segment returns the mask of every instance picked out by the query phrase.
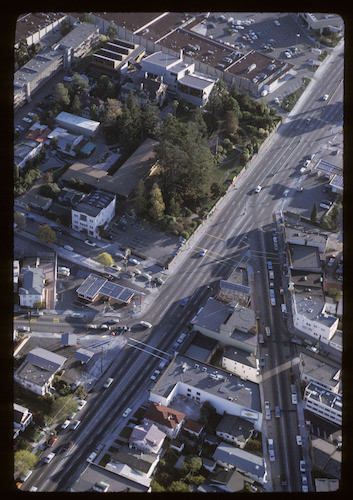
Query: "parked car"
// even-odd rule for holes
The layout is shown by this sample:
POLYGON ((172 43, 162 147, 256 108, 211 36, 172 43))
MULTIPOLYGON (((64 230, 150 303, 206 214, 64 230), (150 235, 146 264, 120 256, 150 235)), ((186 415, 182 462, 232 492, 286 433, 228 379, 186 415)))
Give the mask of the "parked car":
POLYGON ((63 451, 66 451, 72 447, 73 443, 74 442, 70 440, 66 442, 63 446, 63 451))
POLYGON ((110 377, 109 377, 103 385, 104 388, 108 388, 112 383, 114 379, 110 377))
POLYGON ((89 245, 90 246, 95 247, 96 245, 96 243, 91 241, 87 239, 86 241, 85 239, 85 244, 89 245))
POLYGON ((78 411, 80 411, 87 403, 87 401, 83 400, 79 400, 78 405, 78 411))
POLYGON ((69 416, 68 418, 69 420, 73 420, 76 415, 76 412, 72 412, 69 416))
POLYGON ((121 271, 122 269, 121 267, 115 264, 112 264, 110 267, 115 270, 117 271, 121 271))
POLYGON ((302 439, 300 435, 297 435, 296 437, 296 441, 299 447, 300 446, 302 445, 302 439))
POLYGON ((119 321, 119 319, 111 318, 107 321, 107 324, 117 324, 119 321))
POLYGON ((80 420, 75 420, 71 427, 72 430, 78 429, 76 428, 79 426, 81 422, 80 420))
POLYGON ((159 277, 157 277, 156 279, 155 277, 155 282, 158 284, 163 285, 165 281, 163 278, 159 277))
POLYGON ((189 299, 190 298, 186 297, 181 301, 181 304, 179 304, 183 307, 186 305, 189 299))
POLYGON ((55 453, 53 452, 49 453, 44 459, 44 463, 50 463, 55 456, 55 453))
POLYGON ((58 436, 53 436, 53 438, 52 436, 48 442, 48 446, 52 447, 57 442, 58 438, 58 436))
POLYGON ((300 460, 300 472, 305 472, 306 470, 305 462, 304 460, 300 460))
POLYGON ((281 414, 281 411, 279 406, 277 406, 279 405, 275 406, 275 416, 276 418, 280 418, 281 414))
POLYGON ((287 484, 287 476, 284 474, 282 474, 281 477, 281 484, 282 486, 286 486, 287 484))
POLYGON ((152 381, 156 380, 160 373, 160 372, 161 371, 156 369, 153 373, 150 378, 152 379, 150 380, 154 380, 152 381))
POLYGON ((127 408, 123 413, 122 415, 123 417, 127 417, 130 413, 132 410, 131 408, 127 408))
POLYGON ((66 429, 70 424, 71 423, 70 420, 66 419, 68 420, 65 420, 61 427, 62 429, 66 429))
POLYGON ((265 406, 265 410, 270 410, 270 403, 267 401, 266 400, 264 404, 265 406))
POLYGON ((92 452, 87 459, 87 462, 92 463, 93 461, 97 456, 97 452, 92 452))

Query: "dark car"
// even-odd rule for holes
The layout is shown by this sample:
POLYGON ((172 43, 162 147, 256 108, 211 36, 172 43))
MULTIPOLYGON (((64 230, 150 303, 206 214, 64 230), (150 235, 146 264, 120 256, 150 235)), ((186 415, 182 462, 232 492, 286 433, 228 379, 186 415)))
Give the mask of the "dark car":
POLYGON ((285 474, 282 474, 281 477, 281 484, 282 486, 286 486, 287 484, 287 478, 285 474))
POLYGON ((66 451, 72 447, 73 443, 74 442, 70 440, 66 442, 63 446, 62 450, 65 451, 66 451))

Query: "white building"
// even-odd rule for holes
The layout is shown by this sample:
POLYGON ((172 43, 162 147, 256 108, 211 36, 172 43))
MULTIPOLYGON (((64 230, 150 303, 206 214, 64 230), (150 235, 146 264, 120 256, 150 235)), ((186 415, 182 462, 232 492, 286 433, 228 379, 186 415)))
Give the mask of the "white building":
POLYGON ((258 358, 254 355, 240 349, 227 346, 224 350, 221 360, 222 368, 240 377, 258 384, 260 383, 260 371, 258 358))
POLYGON ((31 423, 33 419, 33 415, 29 410, 29 409, 20 405, 16 403, 13 403, 14 417, 14 438, 16 438, 20 432, 25 430, 27 426, 31 423))
POLYGON ((45 280, 45 275, 43 269, 39 268, 33 268, 27 267, 22 273, 22 285, 19 289, 18 294, 19 292, 20 307, 33 307, 35 302, 40 302, 42 303, 46 301, 45 280))
POLYGON ((292 294, 292 306, 294 327, 321 342, 325 344, 329 344, 329 342, 336 332, 338 324, 338 318, 326 313, 325 310, 326 306, 325 302, 318 301, 299 294, 292 294))
POLYGON ((182 49, 177 56, 163 52, 156 52, 148 56, 142 60, 142 71, 150 78, 154 79, 158 77, 162 77, 164 83, 168 85, 168 91, 176 93, 177 97, 197 106, 204 106, 207 102, 210 94, 217 79, 212 78, 195 72, 195 63, 191 63, 184 60, 182 49))
POLYGON ((143 451, 141 452, 154 453, 159 453, 164 441, 166 434, 160 430, 157 426, 152 423, 147 423, 147 422, 141 425, 136 425, 133 429, 129 439, 129 447, 135 449, 143 451))
POLYGON ((103 191, 97 190, 92 192, 89 196, 79 203, 76 206, 72 211, 72 228, 78 231, 86 232, 89 235, 96 238, 99 236, 99 227, 106 227, 115 215, 116 200, 116 196, 110 193, 103 191))
POLYGON ((81 135, 85 137, 92 138, 98 133, 100 122, 94 121, 87 118, 69 113, 62 111, 57 116, 55 120, 57 124, 70 132, 74 134, 81 135))
POLYGON ((214 407, 217 413, 221 415, 225 412, 230 415, 238 416, 251 422, 256 430, 261 430, 263 418, 258 384, 240 378, 220 369, 215 370, 213 366, 192 359, 178 353, 150 392, 150 401, 168 407, 176 396, 180 395, 201 405, 208 400, 214 407))
POLYGON ((313 382, 310 382, 305 389, 304 396, 304 400, 305 408, 320 417, 330 421, 337 425, 342 425, 342 396, 331 391, 327 390, 327 388, 313 382))

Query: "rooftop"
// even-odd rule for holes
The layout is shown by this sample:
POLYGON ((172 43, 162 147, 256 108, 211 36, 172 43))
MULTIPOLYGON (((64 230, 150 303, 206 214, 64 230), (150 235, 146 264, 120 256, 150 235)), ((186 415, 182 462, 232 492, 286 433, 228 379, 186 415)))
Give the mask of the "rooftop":
POLYGON ((294 300, 297 312, 297 314, 300 314, 312 321, 316 321, 320 323, 329 328, 337 321, 337 318, 324 312, 325 302, 320 301, 306 297, 302 295, 294 294, 294 300))
POLYGON ((128 288, 112 282, 105 278, 101 276, 91 273, 84 281, 77 290, 78 295, 82 296, 90 300, 94 300, 98 294, 106 295, 112 298, 121 302, 128 303, 131 299, 134 294, 137 294, 142 296, 146 295, 144 293, 128 288))
POLYGON ((225 463, 233 465, 238 469, 245 471, 260 477, 264 476, 266 471, 265 466, 264 460, 263 458, 226 443, 222 442, 217 446, 215 453, 214 451, 213 457, 215 460, 219 460, 225 463))
POLYGON ((115 195, 106 192, 101 190, 94 190, 83 200, 78 203, 74 209, 75 211, 84 213, 90 216, 96 217, 101 211, 109 206, 115 199, 115 195))
POLYGON ((240 441, 244 443, 250 438, 253 432, 254 428, 253 423, 246 420, 240 417, 232 415, 224 415, 222 419, 217 426, 216 432, 224 433, 236 437, 240 441))
POLYGON ((332 388, 332 390, 337 387, 340 383, 340 376, 341 370, 339 370, 335 367, 314 357, 309 353, 308 354, 303 350, 300 354, 301 362, 300 367, 300 371, 306 376, 315 379, 318 383, 322 383, 332 388))
POLYGON ((314 382, 310 382, 305 389, 304 399, 308 399, 310 396, 310 399, 320 402, 321 404, 331 408, 338 412, 342 412, 342 405, 343 407, 342 399, 342 395, 333 392, 323 388, 319 385, 314 382))
POLYGON ((76 115, 63 111, 57 115, 56 119, 61 125, 65 125, 65 124, 77 126, 88 130, 94 132, 100 124, 100 122, 94 121, 84 117, 76 115))
POLYGON ((22 270, 22 286, 19 290, 19 294, 25 295, 41 295, 43 291, 44 285, 45 276, 44 272, 42 268, 31 268, 27 268, 22 270))
POLYGON ((290 242, 289 246, 291 263, 291 269, 314 270, 321 271, 320 257, 317 247, 312 247, 312 246, 292 244, 290 242))
POLYGON ((230 359, 251 367, 256 369, 256 357, 250 354, 246 351, 230 346, 226 346, 224 349, 223 353, 223 357, 226 358, 230 359))
POLYGON ((59 41, 60 47, 69 47, 75 50, 91 36, 96 33, 98 34, 98 28, 94 23, 83 22, 78 24, 65 36, 59 41))
POLYGON ((172 429, 178 424, 180 424, 185 417, 184 413, 157 403, 152 403, 148 408, 143 416, 143 417, 156 423, 172 429))
POLYGON ((181 384, 202 390, 223 399, 234 400, 237 404, 256 411, 261 411, 259 391, 259 386, 253 382, 240 380, 240 378, 221 369, 202 362, 196 362, 192 359, 183 355, 178 354, 170 364, 162 376, 154 387, 152 392, 166 398, 177 384, 181 384))

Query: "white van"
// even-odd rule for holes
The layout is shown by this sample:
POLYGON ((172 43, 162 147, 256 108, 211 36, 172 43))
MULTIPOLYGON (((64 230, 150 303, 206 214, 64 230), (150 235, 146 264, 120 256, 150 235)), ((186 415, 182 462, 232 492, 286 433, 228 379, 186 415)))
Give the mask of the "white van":
POLYGON ((152 324, 148 322, 144 321, 140 321, 139 325, 140 323, 140 325, 145 327, 146 328, 151 328, 152 326, 152 324))
POLYGON ((73 247, 72 247, 69 245, 64 245, 64 249, 65 249, 72 252, 73 251, 73 247))
POLYGON ((286 304, 281 304, 281 310, 283 315, 285 315, 287 313, 286 304))

